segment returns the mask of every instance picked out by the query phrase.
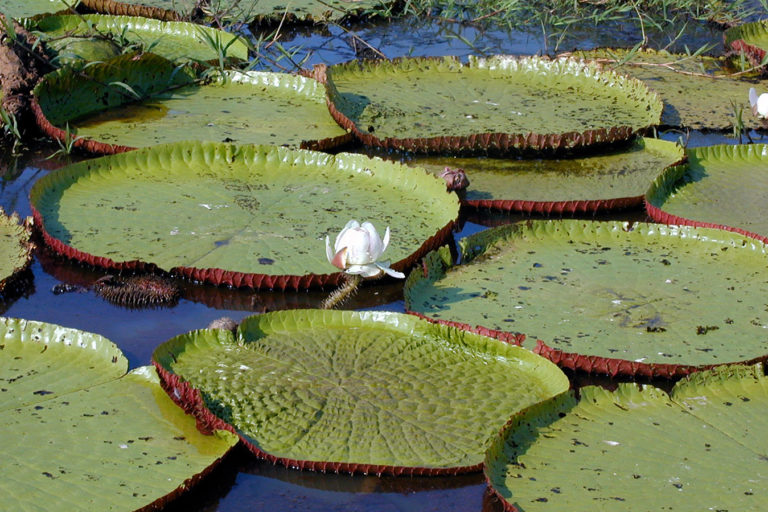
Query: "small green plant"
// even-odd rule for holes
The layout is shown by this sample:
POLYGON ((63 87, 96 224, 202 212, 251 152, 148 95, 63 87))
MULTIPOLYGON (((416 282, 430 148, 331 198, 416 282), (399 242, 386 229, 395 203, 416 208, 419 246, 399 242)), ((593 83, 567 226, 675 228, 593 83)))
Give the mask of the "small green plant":
POLYGON ((81 137, 75 135, 68 123, 66 123, 64 140, 56 139, 60 148, 46 158, 46 160, 54 158, 58 156, 66 156, 71 155, 76 146, 75 145, 76 143, 81 137))
POLYGON ((214 67, 220 71, 225 70, 229 60, 227 55, 229 48, 240 39, 237 37, 231 37, 226 43, 221 32, 206 30, 199 26, 196 30, 199 39, 207 45, 208 47, 216 56, 217 63, 214 67))
POLYGON ((735 139, 738 138, 740 145, 742 142, 744 134, 751 144, 753 142, 748 131, 745 127, 743 120, 743 112, 744 108, 743 105, 737 103, 730 99, 730 102, 734 118, 731 137, 735 139))
POLYGON ((11 152, 13 155, 17 155, 22 147, 22 137, 15 114, 9 112, 3 108, 0 108, 0 119, 2 122, 3 134, 12 140, 12 147, 11 152))

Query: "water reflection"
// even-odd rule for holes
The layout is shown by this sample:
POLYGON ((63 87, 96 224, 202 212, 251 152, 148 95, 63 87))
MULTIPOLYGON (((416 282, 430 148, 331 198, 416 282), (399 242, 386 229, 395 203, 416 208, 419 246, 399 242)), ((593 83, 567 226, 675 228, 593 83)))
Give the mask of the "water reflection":
POLYGON ((438 511, 442 512, 461 511, 494 512, 502 510, 498 501, 487 493, 483 475, 479 473, 449 477, 382 477, 355 475, 324 474, 290 469, 254 459, 245 449, 238 448, 226 465, 218 470, 189 496, 183 497, 166 510, 173 512, 180 512, 195 504, 195 510, 208 512, 218 510, 239 511, 254 510, 307 511, 393 511, 403 512, 438 511))

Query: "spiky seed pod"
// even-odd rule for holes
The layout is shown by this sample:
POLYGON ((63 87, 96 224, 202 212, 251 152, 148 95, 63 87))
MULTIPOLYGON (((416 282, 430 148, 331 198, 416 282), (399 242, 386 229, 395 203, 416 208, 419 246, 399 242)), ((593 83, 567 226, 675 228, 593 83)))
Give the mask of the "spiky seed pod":
POLYGON ((126 277, 109 275, 97 280, 91 288, 99 295, 113 304, 130 307, 170 306, 175 304, 180 296, 180 291, 177 285, 169 279, 153 275, 126 276, 126 277))

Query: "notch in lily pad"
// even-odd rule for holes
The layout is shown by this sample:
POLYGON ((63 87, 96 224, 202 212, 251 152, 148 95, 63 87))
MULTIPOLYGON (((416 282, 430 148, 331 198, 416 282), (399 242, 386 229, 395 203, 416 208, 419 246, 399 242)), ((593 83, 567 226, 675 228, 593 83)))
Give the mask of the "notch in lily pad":
POLYGON ((50 501, 54 495, 58 504, 67 508, 86 503, 88 509, 126 511, 158 509, 194 485, 217 465, 237 442, 237 437, 223 430, 204 436, 197 429, 194 419, 185 414, 163 391, 153 367, 141 367, 126 373, 128 362, 114 343, 98 335, 56 325, 28 320, 1 318, 0 323, 0 380, 3 390, 0 394, 0 430, 3 434, 4 452, 0 467, 4 476, 0 484, 4 507, 13 510, 30 510, 50 501))

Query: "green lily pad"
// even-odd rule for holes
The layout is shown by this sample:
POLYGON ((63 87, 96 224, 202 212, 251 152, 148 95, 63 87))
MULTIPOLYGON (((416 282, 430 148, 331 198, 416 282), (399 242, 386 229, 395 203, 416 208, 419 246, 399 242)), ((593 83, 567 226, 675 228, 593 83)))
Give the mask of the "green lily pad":
POLYGON ((427 255, 424 274, 416 271, 409 276, 405 290, 406 309, 436 320, 483 326, 492 330, 524 333, 537 341, 535 351, 565 367, 598 373, 674 377, 713 365, 762 359, 768 354, 768 309, 764 305, 768 285, 764 279, 755 279, 765 270, 766 248, 763 243, 723 230, 651 224, 566 220, 562 221, 534 221, 496 228, 468 237, 459 243, 463 265, 452 265, 449 251, 442 249, 427 255))
POLYGON ((160 386, 153 367, 142 367, 125 374, 127 361, 116 346, 101 336, 51 324, 6 318, 0 320, 1 343, 0 348, 0 432, 2 436, 4 456, 0 462, 3 478, 0 484, 4 507, 10 510, 33 510, 44 504, 46 510, 133 510, 159 506, 186 489, 221 459, 238 440, 226 431, 208 437, 197 432, 196 423, 171 401, 160 386))
POLYGON ((684 157, 683 149, 677 144, 649 138, 638 138, 625 147, 616 148, 582 157, 537 159, 463 158, 436 156, 415 156, 408 164, 421 167, 437 175, 447 167, 465 169, 471 183, 465 192, 465 201, 473 207, 543 213, 562 212, 587 212, 639 206, 650 183, 666 168, 682 161, 684 157))
MULTIPOLYGON (((664 103, 664 110, 661 117, 661 125, 671 127, 687 127, 693 129, 727 130, 732 128, 736 119, 734 109, 742 109, 742 121, 745 127, 751 129, 761 128, 760 120, 752 116, 748 99, 749 87, 768 88, 768 80, 762 80, 757 83, 741 81, 729 76, 725 67, 726 59, 703 56, 691 56, 652 50, 638 50, 633 58, 614 69, 643 81, 660 96, 664 103)), ((595 59, 609 67, 629 57, 627 49, 599 49, 595 50, 574 52, 573 56, 588 59, 595 59)))
POLYGON ((37 122, 47 134, 62 141, 67 140, 66 126, 78 138, 74 145, 97 153, 114 153, 163 143, 191 140, 270 144, 325 150, 348 141, 350 137, 329 115, 325 102, 323 85, 309 78, 279 73, 259 72, 226 72, 216 80, 200 82, 190 67, 178 68, 172 62, 155 55, 145 54, 141 56, 124 55, 79 71, 63 69, 46 76, 34 90, 37 122), (136 92, 143 100, 137 101, 131 90, 136 92))
MULTIPOLYGON (((218 0, 210 4, 214 6, 213 11, 226 14, 228 18, 244 22, 257 21, 265 23, 279 22, 285 15, 286 21, 319 22, 338 21, 343 18, 359 14, 367 10, 394 3, 381 0, 294 0, 287 2, 280 0, 218 0)), ((112 0, 81 0, 82 4, 99 12, 111 14, 141 16, 172 20, 211 14, 198 10, 197 0, 139 0, 131 2, 123 2, 112 0)))
POLYGON ((410 266, 425 253, 443 243, 458 215, 459 203, 455 195, 446 193, 444 182, 424 172, 418 173, 400 164, 343 153, 337 155, 278 147, 188 142, 149 148, 74 164, 40 179, 29 194, 34 216, 47 244, 59 253, 93 265, 114 269, 164 269, 195 280, 253 288, 301 288, 339 282, 342 273, 327 274, 335 268, 326 259, 324 236, 336 236, 348 219, 371 220, 381 234, 389 225, 392 240, 385 254, 399 271, 410 266))
POLYGON ((275 312, 247 318, 236 335, 224 330, 198 330, 172 339, 158 347, 152 357, 168 390, 181 397, 185 408, 195 412, 203 424, 229 423, 256 454, 287 465, 307 469, 371 473, 418 474, 456 473, 478 469, 491 436, 512 413, 568 389, 568 379, 554 364, 518 346, 397 313, 307 310, 275 312))
POLYGON ((648 191, 646 198, 647 211, 654 220, 665 223, 722 228, 757 238, 763 241, 768 240, 768 220, 764 216, 765 197, 768 192, 768 144, 751 144, 747 145, 722 145, 687 149, 688 165, 668 169, 655 181, 648 191))
POLYGON ((569 59, 550 60, 534 57, 497 56, 490 58, 473 58, 465 65, 454 57, 400 59, 389 61, 354 62, 327 67, 320 65, 315 68, 316 77, 327 82, 331 112, 339 123, 368 145, 423 152, 466 151, 562 150, 629 139, 633 134, 658 123, 662 107, 660 99, 639 81, 603 70, 598 66, 569 59))
POLYGON ((0 297, 11 295, 18 291, 18 287, 24 284, 21 276, 29 267, 32 261, 32 253, 35 245, 31 242, 32 228, 31 218, 23 221, 15 213, 9 217, 0 207, 0 266, 0 297))
POLYGON ((73 9, 79 2, 76 0, 69 1, 61 0, 3 0, 0 12, 16 20, 27 18, 43 14, 49 14, 69 11, 71 6, 73 9))
POLYGON ((743 52, 749 59, 753 66, 764 66, 764 61, 768 47, 768 20, 763 20, 759 21, 747 23, 726 30, 724 37, 725 45, 734 51, 739 52, 743 52))
POLYGON ((597 387, 581 388, 579 398, 571 391, 535 406, 514 417, 492 444, 486 457, 485 473, 492 490, 503 502, 506 510, 544 511, 645 510, 697 511, 702 510, 760 510, 764 501, 768 421, 764 412, 768 402, 768 380, 759 367, 728 367, 700 374, 677 384, 669 395, 656 388, 622 382, 614 393, 597 387))
POLYGON ((248 47, 238 36, 193 23, 175 22, 166 22, 139 17, 94 15, 64 15, 46 17, 36 21, 32 28, 41 34, 47 47, 66 61, 105 60, 119 55, 122 51, 118 43, 127 47, 138 46, 137 50, 148 51, 173 61, 209 61, 219 59, 219 54, 205 41, 220 41, 225 50, 226 57, 244 60, 248 60, 248 47), (103 49, 107 45, 106 55, 103 49))

